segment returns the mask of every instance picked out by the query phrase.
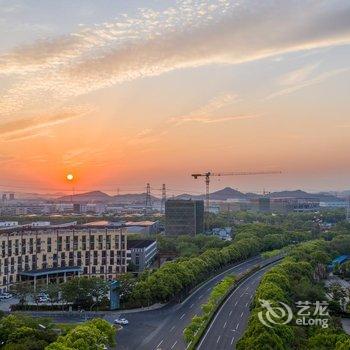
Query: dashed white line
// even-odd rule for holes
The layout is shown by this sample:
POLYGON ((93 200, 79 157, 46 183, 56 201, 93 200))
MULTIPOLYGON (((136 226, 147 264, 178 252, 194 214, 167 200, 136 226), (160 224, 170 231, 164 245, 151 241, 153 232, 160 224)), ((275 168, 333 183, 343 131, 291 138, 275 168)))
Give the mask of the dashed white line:
POLYGON ((248 307, 248 303, 250 302, 248 302, 244 305, 247 307, 248 307))
POLYGON ((171 347, 171 349, 173 349, 177 343, 179 341, 177 340, 171 347))
POLYGON ((233 337, 231 341, 231 346, 233 344, 235 337, 233 337))
POLYGON ((204 296, 202 295, 201 295, 197 298, 200 299, 204 296))
POLYGON ((158 349, 163 342, 164 340, 163 338, 160 343, 157 345, 156 349, 158 349))
POLYGON ((194 305, 194 304, 193 302, 190 306, 190 310, 194 305))
POLYGON ((237 323, 236 327, 236 331, 239 327, 239 323, 237 323))
POLYGON ((175 326, 174 326, 169 330, 171 331, 175 329, 175 326))
POLYGON ((229 314, 230 317, 232 313, 232 309, 229 314))
POLYGON ((243 310, 240 316, 242 319, 243 315, 243 312, 244 314, 243 310))
POLYGON ((184 313, 180 318, 181 321, 185 316, 187 314, 184 313))
POLYGON ((235 306, 237 306, 238 302, 239 301, 236 301, 235 306))
POLYGON ((217 343, 219 343, 221 336, 219 335, 217 339, 217 343))
POLYGON ((227 320, 224 324, 223 328, 226 328, 227 322, 227 320))

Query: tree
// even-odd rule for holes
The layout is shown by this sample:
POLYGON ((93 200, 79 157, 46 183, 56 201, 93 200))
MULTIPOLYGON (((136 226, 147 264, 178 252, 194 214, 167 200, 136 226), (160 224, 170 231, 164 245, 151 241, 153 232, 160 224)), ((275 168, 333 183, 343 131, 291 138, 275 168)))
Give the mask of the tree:
POLYGON ((5 344, 4 349, 35 350, 44 350, 48 344, 56 340, 57 335, 53 330, 53 324, 46 319, 32 318, 21 315, 21 316, 10 315, 0 320, 0 338, 5 344), (38 326, 43 325, 44 327, 38 326))
POLYGON ((32 293, 32 289, 31 285, 27 282, 20 282, 16 284, 13 289, 18 298, 21 305, 22 306, 26 303, 28 298, 31 294, 32 293))
POLYGON ((106 321, 101 319, 94 319, 76 327, 65 335, 58 338, 57 341, 49 345, 46 350, 93 350, 98 350, 102 349, 107 346, 114 346, 115 342, 115 328, 110 324, 106 321))
POLYGON ((45 290, 46 294, 47 294, 50 301, 51 305, 58 302, 60 298, 61 288, 59 284, 55 283, 50 283, 46 286, 45 290))

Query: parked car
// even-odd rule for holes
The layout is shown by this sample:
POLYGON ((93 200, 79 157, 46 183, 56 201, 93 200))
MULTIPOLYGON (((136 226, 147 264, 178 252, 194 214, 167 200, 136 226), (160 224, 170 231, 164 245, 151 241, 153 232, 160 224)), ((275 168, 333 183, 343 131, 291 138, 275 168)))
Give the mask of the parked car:
POLYGON ((127 319, 123 318, 118 318, 114 320, 115 325, 116 324, 125 325, 129 324, 129 321, 127 319))
POLYGON ((45 303, 49 302, 49 298, 45 297, 39 297, 38 301, 40 302, 38 303, 45 303))
POLYGON ((13 297, 12 294, 8 293, 2 293, 4 294, 0 294, 0 299, 11 299, 13 297))

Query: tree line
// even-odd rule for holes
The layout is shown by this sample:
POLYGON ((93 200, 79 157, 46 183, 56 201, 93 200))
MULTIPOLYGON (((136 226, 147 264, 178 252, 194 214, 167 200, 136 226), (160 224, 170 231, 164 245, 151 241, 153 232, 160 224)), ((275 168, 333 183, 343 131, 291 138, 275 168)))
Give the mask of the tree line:
MULTIPOLYGON (((270 349, 282 350, 289 349, 307 349, 344 350, 350 348, 350 338, 341 328, 337 315, 340 300, 335 298, 328 300, 326 293, 330 291, 326 289, 322 281, 327 275, 327 264, 337 255, 350 252, 350 229, 347 233, 343 230, 340 234, 333 230, 335 237, 331 240, 316 240, 304 243, 292 249, 282 263, 270 270, 263 278, 256 292, 252 307, 252 312, 246 332, 237 345, 237 350, 244 350, 249 349, 253 350, 270 349), (276 324, 271 328, 264 325, 259 319, 259 312, 265 311, 260 302, 262 300, 268 300, 272 306, 280 306, 280 302, 285 303, 291 307, 295 316, 297 302, 308 302, 313 305, 318 301, 329 301, 329 307, 330 315, 328 328, 323 328, 319 326, 303 326, 291 323, 287 324, 276 324)), ((315 310, 315 305, 311 306, 311 315, 315 310)))
POLYGON ((109 289, 108 282, 98 277, 84 277, 70 279, 62 283, 50 283, 50 284, 35 288, 31 284, 24 282, 19 283, 15 285, 13 290, 19 299, 19 305, 13 307, 16 309, 29 309, 28 300, 30 297, 36 305, 36 308, 48 308, 48 305, 39 305, 43 292, 48 297, 49 308, 61 308, 71 304, 75 309, 79 308, 108 307, 109 301, 107 297, 109 289))
POLYGON ((21 315, 16 315, 12 314, 6 317, 2 314, 0 317, 0 348, 4 350, 98 350, 114 346, 115 344, 115 328, 105 320, 99 319, 94 319, 79 325, 74 324, 70 325, 61 325, 53 323, 51 320, 43 318, 37 318, 21 315))
POLYGON ((263 251, 280 248, 286 245, 306 240, 311 238, 310 234, 306 232, 295 232, 291 233, 275 227, 266 225, 258 224, 260 225, 248 225, 240 227, 236 234, 233 242, 223 248, 209 249, 197 256, 185 258, 180 258, 174 261, 168 262, 163 265, 158 269, 153 271, 145 271, 139 278, 129 294, 123 295, 124 305, 131 306, 147 306, 156 303, 164 303, 185 295, 197 285, 205 280, 217 271, 229 265, 256 255, 263 251))

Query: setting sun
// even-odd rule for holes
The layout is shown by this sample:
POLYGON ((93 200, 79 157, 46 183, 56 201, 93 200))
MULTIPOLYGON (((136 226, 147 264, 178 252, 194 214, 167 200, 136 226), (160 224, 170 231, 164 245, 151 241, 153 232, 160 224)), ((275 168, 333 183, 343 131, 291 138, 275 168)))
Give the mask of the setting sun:
POLYGON ((67 174, 66 178, 67 178, 68 181, 72 181, 74 178, 73 174, 67 174))

